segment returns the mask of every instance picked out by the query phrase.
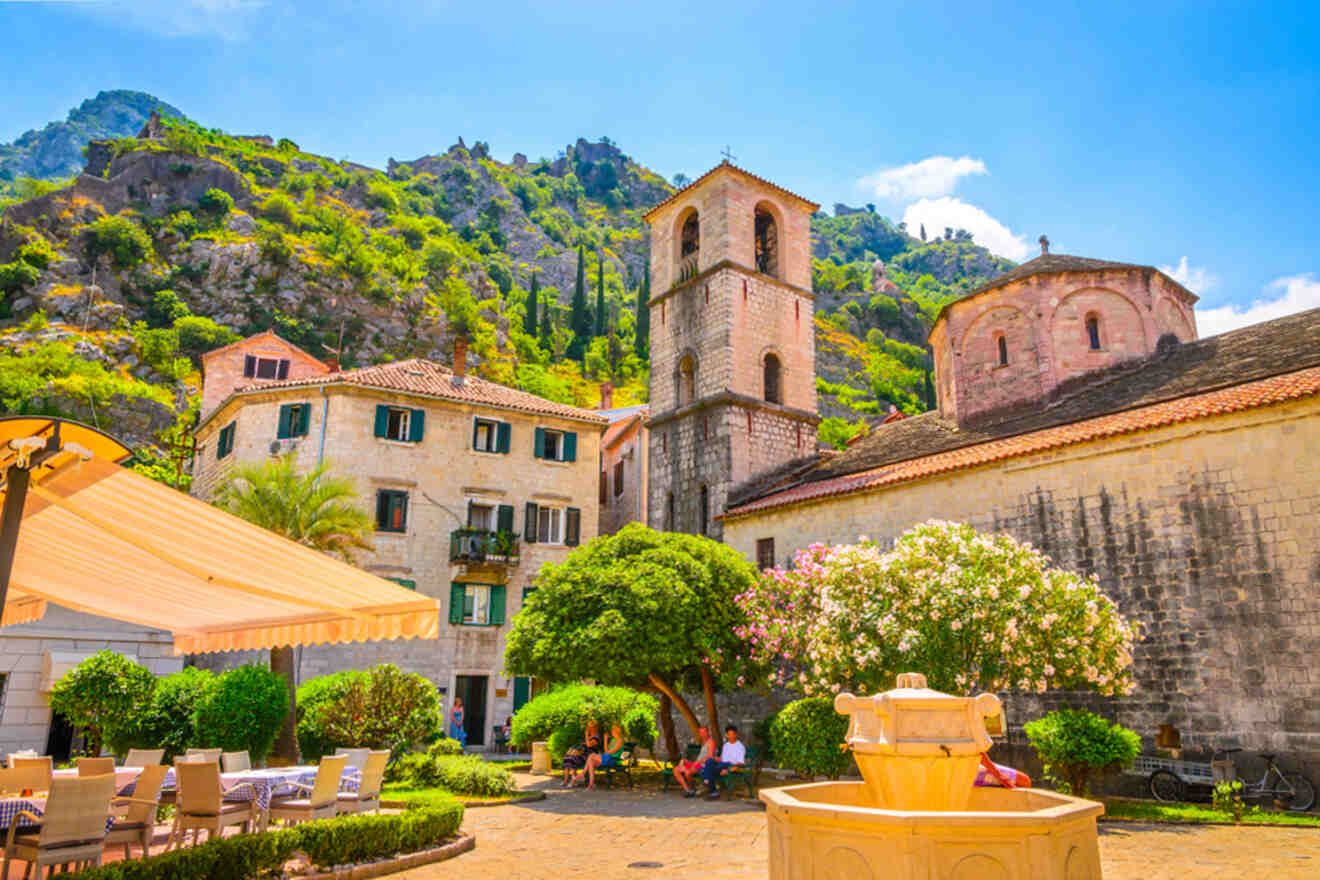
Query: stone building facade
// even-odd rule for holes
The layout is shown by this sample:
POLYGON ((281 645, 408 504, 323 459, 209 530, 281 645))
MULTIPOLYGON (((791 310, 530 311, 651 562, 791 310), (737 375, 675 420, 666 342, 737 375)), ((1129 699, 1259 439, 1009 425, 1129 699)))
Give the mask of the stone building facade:
POLYGON ((881 425, 844 452, 805 466, 760 475, 736 488, 723 518, 723 540, 764 564, 783 564, 812 542, 891 541, 916 523, 931 519, 956 520, 1033 543, 1065 568, 1093 575, 1141 630, 1133 664, 1137 688, 1130 697, 1102 698, 1082 694, 1006 695, 1012 729, 1055 705, 1087 705, 1138 731, 1150 746, 1160 725, 1175 726, 1189 752, 1229 745, 1282 754, 1284 762, 1320 771, 1320 566, 1320 309, 1197 341, 1192 295, 1155 268, 1045 254, 946 308, 932 331, 938 410, 881 425))
POLYGON ((646 214, 651 230, 651 346, 648 523, 655 528, 720 536, 718 517, 733 486, 762 471, 815 452, 817 423, 814 380, 814 301, 811 291, 809 218, 818 206, 725 162, 646 214))
POLYGON ((647 483, 649 472, 648 432, 645 424, 649 407, 642 405, 613 409, 606 405, 609 395, 603 390, 601 414, 610 421, 601 439, 601 464, 598 502, 600 506, 600 534, 614 534, 630 522, 647 522, 647 483))
MULTIPOLYGON (((571 548, 597 535, 599 439, 607 420, 597 412, 563 405, 468 375, 456 361, 454 371, 429 361, 417 360, 247 386, 233 392, 198 426, 193 493, 208 499, 236 462, 261 462, 276 454, 293 455, 302 469, 325 461, 335 475, 350 476, 377 524, 372 551, 357 560, 361 567, 433 597, 441 604, 442 634, 438 640, 401 640, 300 648, 298 655, 299 679, 388 661, 433 680, 449 708, 454 695, 464 696, 470 745, 489 746, 492 726, 500 724, 531 695, 532 682, 503 675, 504 640, 541 565, 562 560, 571 548)), ((231 652, 194 658, 198 665, 222 669, 254 658, 231 652)))

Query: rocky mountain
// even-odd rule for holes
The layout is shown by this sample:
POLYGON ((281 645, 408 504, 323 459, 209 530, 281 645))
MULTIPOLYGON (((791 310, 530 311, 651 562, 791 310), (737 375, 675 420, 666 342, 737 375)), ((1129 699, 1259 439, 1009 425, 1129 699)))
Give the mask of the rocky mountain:
MULTIPOLYGON (((320 357, 335 353, 347 366, 413 356, 448 358, 453 337, 461 331, 472 339, 470 362, 482 375, 564 402, 595 406, 601 380, 614 383, 616 406, 645 400, 648 368, 635 310, 648 256, 642 213, 674 188, 610 142, 578 140, 552 158, 495 161, 480 140, 377 169, 306 153, 288 139, 229 135, 178 119, 151 119, 144 136, 91 141, 85 171, 66 186, 7 205, 0 229, 0 410, 64 413, 109 427, 144 447, 185 432, 196 416, 199 355, 240 335, 272 328, 320 357)), ((923 409, 926 391, 924 336, 932 310, 1008 264, 962 238, 923 242, 869 211, 847 211, 813 219, 820 396, 826 439, 838 443, 895 405, 912 412, 923 409)))
POLYGON ((92 140, 135 136, 153 111, 169 116, 182 117, 182 112, 148 93, 125 90, 101 91, 69 112, 66 121, 49 123, 39 130, 28 130, 11 144, 0 144, 0 181, 15 181, 23 177, 42 179, 68 178, 79 173, 84 164, 83 148, 92 140))

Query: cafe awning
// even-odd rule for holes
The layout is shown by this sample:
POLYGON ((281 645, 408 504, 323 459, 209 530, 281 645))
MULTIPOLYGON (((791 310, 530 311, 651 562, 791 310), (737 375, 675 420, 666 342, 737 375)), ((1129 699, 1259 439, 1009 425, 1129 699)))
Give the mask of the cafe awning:
MULTIPOLYGON (((436 601, 252 524, 90 452, 85 444, 64 443, 65 452, 32 466, 3 617, 3 625, 40 618, 46 602, 172 632, 176 654, 402 638, 436 638, 439 631, 439 609, 436 601)), ((13 425, 4 424, 0 439, 11 458, 13 425)), ((60 423, 67 438, 70 423, 60 423)))

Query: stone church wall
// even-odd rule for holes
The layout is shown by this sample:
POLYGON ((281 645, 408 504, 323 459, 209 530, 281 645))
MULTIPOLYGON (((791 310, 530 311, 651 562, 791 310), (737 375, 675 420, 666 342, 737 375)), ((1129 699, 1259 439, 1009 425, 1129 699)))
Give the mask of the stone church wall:
POLYGON ((757 538, 774 538, 780 561, 813 541, 852 542, 862 535, 887 543, 915 523, 931 519, 965 521, 982 530, 1005 532, 1040 548, 1064 568, 1093 574, 1143 633, 1135 652, 1136 692, 1121 699, 1085 695, 1007 696, 1010 726, 1015 728, 1046 710, 1062 705, 1086 705, 1139 732, 1149 748, 1160 723, 1177 727, 1189 752, 1236 744, 1251 752, 1278 751, 1287 765, 1304 764, 1312 779, 1320 779, 1320 474, 1320 401, 1312 399, 1078 445, 861 494, 768 511, 724 523, 724 540, 754 560, 757 538))

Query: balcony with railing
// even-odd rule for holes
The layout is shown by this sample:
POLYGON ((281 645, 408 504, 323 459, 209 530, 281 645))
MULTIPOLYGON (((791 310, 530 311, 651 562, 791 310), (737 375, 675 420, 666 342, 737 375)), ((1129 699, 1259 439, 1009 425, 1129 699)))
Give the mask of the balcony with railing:
POLYGON ((519 536, 513 532, 464 528, 451 532, 450 563, 513 565, 519 564, 520 544, 519 536))

